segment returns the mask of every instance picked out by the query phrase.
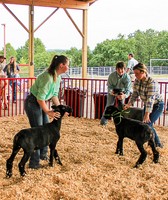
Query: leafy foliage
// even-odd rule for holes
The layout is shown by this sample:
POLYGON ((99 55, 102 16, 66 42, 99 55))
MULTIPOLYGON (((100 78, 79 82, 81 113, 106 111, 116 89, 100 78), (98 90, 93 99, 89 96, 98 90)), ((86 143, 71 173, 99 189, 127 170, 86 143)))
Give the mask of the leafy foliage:
POLYGON ((10 43, 7 43, 6 46, 6 51, 7 53, 6 58, 7 62, 10 58, 12 56, 16 57, 17 56, 17 52, 12 46, 10 43))
MULTIPOLYGON (((150 59, 158 58, 163 59, 168 59, 168 31, 163 31, 159 32, 152 29, 149 29, 145 31, 136 30, 134 33, 132 33, 127 36, 119 34, 116 39, 109 40, 108 39, 98 44, 92 52, 88 47, 87 55, 88 53, 88 61, 87 65, 90 67, 113 66, 115 66, 118 61, 123 61, 127 63, 127 57, 128 53, 134 53, 136 59, 140 62, 142 62, 149 66, 150 62, 150 59)), ((70 60, 70 65, 73 67, 82 67, 82 50, 77 48, 73 47, 69 50, 53 50, 47 51, 43 43, 39 38, 34 38, 34 64, 35 68, 48 67, 52 59, 55 54, 59 55, 62 54, 66 55, 70 60)), ((28 50, 29 48, 29 41, 26 41, 24 46, 21 47, 16 50, 10 44, 6 44, 6 50, 7 60, 12 56, 17 56, 17 63, 28 64, 29 60, 28 50)), ((155 64, 156 66, 165 64, 165 61, 156 61, 155 64)), ((3 54, 3 49, 0 53, 3 54)))

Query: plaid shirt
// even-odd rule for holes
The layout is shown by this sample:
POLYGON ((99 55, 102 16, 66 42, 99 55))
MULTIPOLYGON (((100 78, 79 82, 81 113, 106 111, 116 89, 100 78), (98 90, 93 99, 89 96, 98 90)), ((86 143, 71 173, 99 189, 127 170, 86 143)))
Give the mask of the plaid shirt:
POLYGON ((158 82, 154 80, 150 77, 147 75, 146 79, 143 82, 136 79, 133 86, 133 93, 130 100, 130 103, 133 105, 137 98, 140 97, 140 98, 143 102, 146 107, 146 112, 152 113, 153 105, 161 101, 163 101, 162 95, 159 92, 158 82))

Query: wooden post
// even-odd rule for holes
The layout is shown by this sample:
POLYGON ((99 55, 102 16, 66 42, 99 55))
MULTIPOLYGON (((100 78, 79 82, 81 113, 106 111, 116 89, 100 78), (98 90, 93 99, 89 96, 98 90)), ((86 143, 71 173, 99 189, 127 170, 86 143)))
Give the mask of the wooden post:
POLYGON ((30 64, 29 69, 29 77, 34 77, 34 6, 29 6, 29 66, 30 64))
POLYGON ((82 56, 82 78, 86 78, 87 76, 87 28, 88 14, 88 10, 83 10, 83 34, 84 36, 82 40, 82 53, 83 51, 82 56))

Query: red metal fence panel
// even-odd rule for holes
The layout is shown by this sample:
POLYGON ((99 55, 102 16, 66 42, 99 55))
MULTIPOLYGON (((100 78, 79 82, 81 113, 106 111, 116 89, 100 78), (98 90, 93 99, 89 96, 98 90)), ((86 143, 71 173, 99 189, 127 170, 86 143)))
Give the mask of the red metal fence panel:
MULTIPOLYGON (((60 87, 60 93, 59 97, 62 104, 66 104, 72 106, 73 110, 72 116, 77 117, 81 117, 93 119, 100 119, 104 110, 106 104, 107 96, 107 80, 101 79, 93 79, 71 78, 63 78, 60 87)), ((25 114, 24 107, 24 101, 27 95, 29 94, 31 85, 33 84, 36 78, 19 78, 11 79, 13 78, 7 79, 1 78, 0 83, 4 83, 5 80, 7 83, 5 87, 5 95, 0 93, 0 117, 7 116, 13 116, 21 114, 25 114), (14 90, 14 83, 16 86, 16 102, 13 100, 14 90), (4 99, 6 95, 7 101, 7 108, 5 110, 4 99)), ((159 82, 160 88, 160 92, 163 96, 165 104, 165 108, 163 114, 156 123, 159 125, 168 126, 168 111, 167 113, 168 107, 167 103, 168 101, 168 82, 159 82)), ((143 105, 140 99, 138 99, 134 106, 141 108, 143 105)), ((50 107, 51 102, 48 102, 50 107)))

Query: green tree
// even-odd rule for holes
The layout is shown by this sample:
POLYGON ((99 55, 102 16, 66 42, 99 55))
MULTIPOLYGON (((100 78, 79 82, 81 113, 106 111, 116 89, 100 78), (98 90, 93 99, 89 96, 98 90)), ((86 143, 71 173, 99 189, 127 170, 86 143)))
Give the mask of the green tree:
POLYGON ((45 68, 49 67, 51 61, 53 56, 53 53, 51 52, 44 52, 40 53, 36 53, 34 57, 34 65, 36 69, 39 68, 45 68))
POLYGON ((137 30, 133 35, 135 44, 134 51, 131 52, 134 53, 136 59, 140 62, 144 62, 145 57, 146 53, 145 42, 145 37, 143 33, 144 32, 142 32, 139 30, 137 30))
POLYGON ((92 66, 108 66, 110 62, 111 65, 113 61, 112 62, 112 58, 111 56, 114 52, 113 44, 114 40, 105 40, 104 42, 97 44, 97 45, 94 50, 93 52, 93 56, 91 61, 90 62, 92 66))
POLYGON ((106 40, 96 46, 94 52, 93 50, 93 54, 91 62, 92 66, 115 66, 118 61, 126 61, 129 50, 128 40, 126 40, 126 39, 123 35, 119 34, 117 39, 110 40, 106 40))
MULTIPOLYGON (((149 29, 145 31, 136 30, 134 33, 132 33, 127 36, 120 34, 115 39, 110 40, 108 39, 98 44, 92 52, 88 47, 87 51, 88 55, 87 65, 91 67, 108 66, 115 66, 118 61, 123 61, 127 63, 128 59, 127 57, 128 53, 134 53, 137 60, 146 64, 148 66, 151 58, 168 58, 168 31, 163 31, 159 32, 152 29, 149 29)), ((70 58, 70 66, 75 67, 82 67, 82 50, 77 48, 73 47, 69 50, 62 50, 46 51, 45 46, 39 38, 34 38, 34 60, 35 68, 45 67, 49 66, 53 56, 56 54, 59 55, 63 54, 70 58)), ((30 41, 26 41, 25 45, 19 48, 15 51, 13 47, 9 44, 7 44, 7 60, 11 56, 17 56, 17 63, 22 63, 28 64, 28 52, 29 47, 28 42, 30 41)), ((3 49, 0 53, 3 54, 3 49)), ((161 64, 165 64, 165 60, 164 62, 161 64)), ((158 64, 160 64, 161 60, 158 64)))
MULTIPOLYGON (((93 56, 93 52, 91 51, 89 47, 88 46, 87 55, 87 66, 90 67, 91 67, 91 65, 90 61, 91 61, 93 56)), ((81 53, 82 53, 82 52, 81 51, 81 53)))
MULTIPOLYGON (((17 52, 12 46, 10 43, 7 43, 6 46, 6 57, 7 63, 12 55, 13 56, 17 58, 17 52)), ((18 62, 18 61, 17 60, 17 62, 18 62)))
POLYGON ((1 50, 0 53, 0 55, 4 55, 4 50, 1 50))
MULTIPOLYGON (((154 58, 167 59, 168 59, 168 33, 167 31, 163 31, 159 33, 158 36, 158 40, 156 49, 157 53, 157 56, 154 58)), ((165 65, 165 62, 164 63, 165 65)))
MULTIPOLYGON (((19 48, 18 50, 17 48, 18 56, 18 60, 22 59, 20 58, 24 59, 27 64, 28 64, 29 60, 29 54, 28 56, 29 48, 29 40, 27 40, 24 46, 19 48)), ((45 46, 44 45, 40 39, 38 38, 34 38, 34 55, 35 55, 46 52, 45 46)))
POLYGON ((22 64, 28 64, 27 57, 24 56, 24 49, 25 48, 21 47, 16 50, 17 52, 17 61, 22 64))
POLYGON ((149 65, 150 59, 154 57, 155 57, 156 53, 157 39, 158 32, 155 31, 151 29, 149 29, 143 32, 139 30, 138 30, 134 33, 135 45, 135 51, 136 59, 140 62, 142 62, 146 64, 147 65, 149 65))
POLYGON ((77 49, 78 48, 73 47, 69 50, 65 51, 66 56, 70 59, 70 65, 74 67, 81 67, 82 65, 82 51, 77 49))
POLYGON ((157 44, 158 32, 151 29, 147 29, 149 30, 146 30, 145 35, 146 45, 145 43, 146 47, 146 55, 145 62, 149 67, 150 63, 150 59, 156 56, 157 52, 157 44))

